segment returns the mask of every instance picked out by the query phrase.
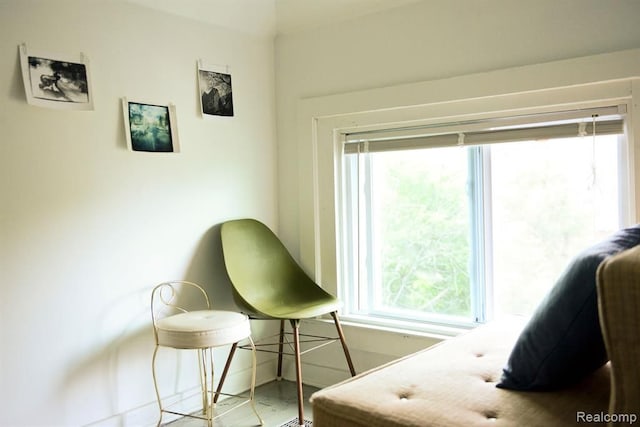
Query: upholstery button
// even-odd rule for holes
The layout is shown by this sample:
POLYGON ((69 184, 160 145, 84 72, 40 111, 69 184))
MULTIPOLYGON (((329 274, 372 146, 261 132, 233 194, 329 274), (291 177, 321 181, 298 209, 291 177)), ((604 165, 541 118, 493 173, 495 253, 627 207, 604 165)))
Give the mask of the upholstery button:
POLYGON ((399 400, 404 401, 408 400, 412 396, 412 392, 408 390, 402 390, 397 392, 397 397, 398 395, 399 400))
POLYGON ((485 412, 485 414, 484 414, 487 420, 493 422, 497 421, 497 415, 495 412, 489 411, 490 412, 485 412))

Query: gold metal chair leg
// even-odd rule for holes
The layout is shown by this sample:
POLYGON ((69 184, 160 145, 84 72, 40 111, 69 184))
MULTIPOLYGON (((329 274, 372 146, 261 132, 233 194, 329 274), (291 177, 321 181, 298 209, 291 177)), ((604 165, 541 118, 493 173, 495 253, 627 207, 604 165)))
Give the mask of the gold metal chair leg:
MULTIPOLYGON (((248 337, 252 352, 252 371, 249 398, 250 403, 253 411, 257 417, 261 426, 264 423, 257 410, 255 403, 255 390, 257 366, 256 347, 251 337, 248 337)), ((232 361, 239 343, 234 343, 231 348, 216 391, 213 397, 213 404, 214 408, 222 392, 222 388, 231 365, 232 361)))
POLYGON ((156 345, 153 353, 152 360, 152 374, 154 385, 156 395, 159 408, 159 418, 157 423, 157 427, 160 427, 162 420, 163 409, 157 382, 156 370, 155 368, 156 362, 156 358, 159 347, 160 346, 156 345))
POLYGON ((206 357, 205 350, 201 349, 197 350, 198 361, 200 380, 201 395, 202 405, 202 414, 206 416, 206 410, 208 406, 207 391, 207 374, 206 357))
POLYGON ((300 321, 296 319, 290 320, 293 331, 294 349, 295 354, 296 376, 297 387, 298 405, 298 422, 300 427, 304 427, 305 424, 304 419, 304 407, 303 409, 304 400, 302 382, 302 376, 300 352, 299 327, 300 321))
POLYGON ((250 398, 250 402, 252 409, 257 417, 260 425, 264 425, 264 421, 260 416, 255 405, 255 387, 256 383, 257 361, 256 348, 254 343, 251 337, 249 335, 248 339, 250 343, 252 356, 252 374, 251 379, 250 398))
POLYGON ((356 373, 346 342, 343 331, 338 318, 337 312, 331 312, 331 316, 333 317, 334 321, 343 349, 349 368, 351 375, 355 377, 356 373))
POLYGON ((213 352, 212 348, 208 348, 207 351, 209 355, 210 367, 210 384, 205 391, 208 404, 207 407, 207 412, 206 414, 208 427, 213 427, 214 406, 214 402, 212 394, 214 389, 214 363, 213 352))
POLYGON ((202 414, 206 420, 208 426, 212 426, 214 404, 212 394, 214 383, 214 361, 211 347, 206 349, 198 349, 198 359, 200 371, 201 390, 202 400, 202 414))

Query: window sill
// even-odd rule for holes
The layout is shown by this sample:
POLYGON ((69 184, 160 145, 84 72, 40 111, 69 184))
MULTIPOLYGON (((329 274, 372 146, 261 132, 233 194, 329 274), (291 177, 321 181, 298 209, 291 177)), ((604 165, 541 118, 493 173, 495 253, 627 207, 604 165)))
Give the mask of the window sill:
MULTIPOLYGON (((357 328, 361 328, 369 330, 387 332, 405 336, 421 337, 438 340, 444 340, 464 333, 479 325, 459 326, 454 326, 431 323, 406 321, 393 319, 351 314, 352 315, 340 315, 340 323, 344 326, 357 328)), ((331 319, 320 318, 319 321, 333 323, 331 319)))

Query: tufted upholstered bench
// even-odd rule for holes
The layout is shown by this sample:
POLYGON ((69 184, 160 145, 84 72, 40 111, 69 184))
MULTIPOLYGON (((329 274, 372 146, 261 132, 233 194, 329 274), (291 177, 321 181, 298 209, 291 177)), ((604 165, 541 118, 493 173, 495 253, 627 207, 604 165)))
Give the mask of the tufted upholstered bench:
MULTIPOLYGON (((486 426, 564 426, 585 423, 589 425, 606 425, 610 414, 640 416, 640 291, 640 246, 604 260, 598 271, 598 290, 601 327, 611 361, 576 385, 556 391, 513 391, 496 387, 513 346, 527 319, 512 318, 487 324, 465 334, 361 374, 343 382, 316 392, 311 398, 315 427, 486 426)), ((623 422, 615 425, 630 425, 623 422)))

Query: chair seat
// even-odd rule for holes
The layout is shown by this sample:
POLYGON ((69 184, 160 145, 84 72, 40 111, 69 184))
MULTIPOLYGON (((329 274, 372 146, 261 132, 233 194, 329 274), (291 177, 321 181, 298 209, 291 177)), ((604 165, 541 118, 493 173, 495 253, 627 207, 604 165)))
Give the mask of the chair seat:
POLYGON ((288 304, 284 302, 277 304, 264 304, 256 303, 249 307, 245 304, 244 306, 250 314, 257 315, 256 317, 279 319, 307 319, 327 314, 332 312, 338 310, 341 304, 336 298, 325 298, 324 300, 312 301, 294 304, 288 304))
POLYGON ((248 317, 240 313, 230 311, 214 310, 200 310, 169 316, 158 320, 156 325, 158 341, 158 345, 176 348, 187 349, 207 348, 235 343, 250 336, 251 331, 248 317))

